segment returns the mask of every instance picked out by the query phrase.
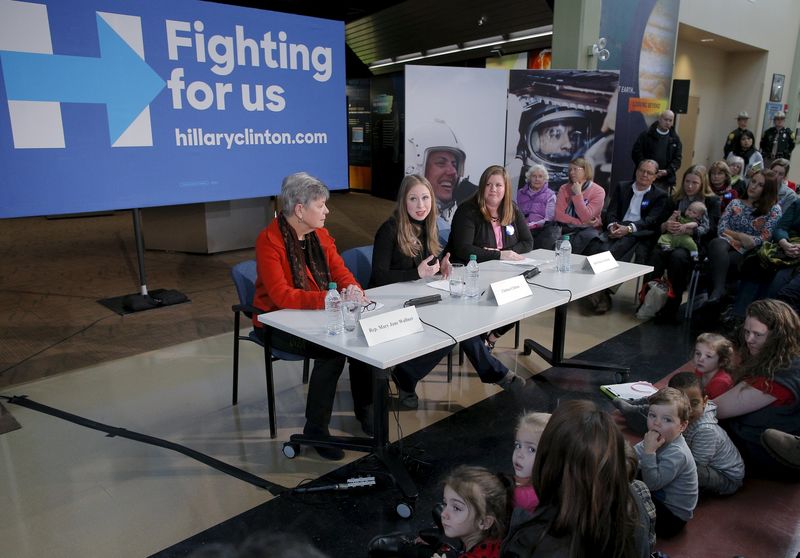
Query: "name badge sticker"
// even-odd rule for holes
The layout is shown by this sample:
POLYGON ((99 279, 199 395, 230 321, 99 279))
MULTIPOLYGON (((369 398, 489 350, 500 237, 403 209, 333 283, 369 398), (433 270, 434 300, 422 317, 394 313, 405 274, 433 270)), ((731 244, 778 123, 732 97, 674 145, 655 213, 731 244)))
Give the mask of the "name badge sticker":
POLYGON ((510 278, 489 284, 498 306, 533 295, 532 292, 523 275, 517 275, 510 278))
POLYGON ((360 319, 359 323, 368 345, 371 346, 423 331, 423 327, 418 315, 416 307, 412 306, 360 319))

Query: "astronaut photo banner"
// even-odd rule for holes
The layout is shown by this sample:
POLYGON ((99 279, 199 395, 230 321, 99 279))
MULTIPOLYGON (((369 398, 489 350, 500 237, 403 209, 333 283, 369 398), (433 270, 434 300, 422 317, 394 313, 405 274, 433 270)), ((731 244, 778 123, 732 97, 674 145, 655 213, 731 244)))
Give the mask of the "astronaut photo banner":
POLYGON ((524 185, 527 172, 535 164, 543 165, 549 173, 549 185, 554 191, 568 181, 568 162, 580 157, 586 158, 594 170, 594 181, 605 187, 611 172, 614 142, 614 122, 617 104, 618 72, 567 70, 511 70, 509 80, 506 152, 507 167, 518 187, 524 185))
POLYGON ((504 164, 505 110, 508 81, 508 70, 407 65, 405 69, 405 168, 406 174, 420 174, 426 176, 432 185, 440 216, 440 228, 448 229, 457 205, 475 193, 482 172, 492 164, 504 164))
POLYGON ((150 1, 144 0, 58 0, 32 1, 0 0, 0 192, 0 218, 70 213, 251 198, 278 194, 283 176, 302 170, 318 177, 334 190, 348 187, 345 81, 344 26, 341 22, 191 0, 150 1))

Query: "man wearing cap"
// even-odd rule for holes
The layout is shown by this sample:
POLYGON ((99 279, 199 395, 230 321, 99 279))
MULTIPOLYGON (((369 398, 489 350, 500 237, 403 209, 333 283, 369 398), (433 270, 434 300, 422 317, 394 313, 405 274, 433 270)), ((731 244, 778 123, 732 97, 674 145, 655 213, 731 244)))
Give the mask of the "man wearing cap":
POLYGON ((778 111, 773 118, 774 126, 768 129, 764 132, 760 142, 760 147, 762 155, 765 161, 765 166, 768 168, 775 159, 782 158, 790 160, 792 152, 795 146, 795 133, 784 126, 786 116, 783 111, 778 111))
POLYGON ((737 117, 737 125, 738 127, 728 134, 726 142, 724 146, 724 158, 727 158, 731 151, 734 155, 741 156, 740 149, 740 139, 743 131, 747 130, 749 115, 746 111, 741 111, 737 117))

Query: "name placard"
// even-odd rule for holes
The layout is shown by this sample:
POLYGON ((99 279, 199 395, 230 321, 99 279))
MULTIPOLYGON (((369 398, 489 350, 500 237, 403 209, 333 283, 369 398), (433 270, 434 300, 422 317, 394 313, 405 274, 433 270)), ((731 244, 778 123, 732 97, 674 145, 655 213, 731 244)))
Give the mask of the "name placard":
POLYGON ((618 263, 609 250, 592 256, 588 256, 584 264, 584 268, 591 271, 596 274, 614 269, 619 267, 618 263))
POLYGON ((525 279, 522 275, 517 275, 510 278, 492 283, 490 285, 498 306, 533 295, 525 279))
POLYGON ((423 330, 422 324, 418 316, 416 307, 412 306, 361 319, 359 323, 364 334, 368 345, 371 346, 412 334, 423 330))

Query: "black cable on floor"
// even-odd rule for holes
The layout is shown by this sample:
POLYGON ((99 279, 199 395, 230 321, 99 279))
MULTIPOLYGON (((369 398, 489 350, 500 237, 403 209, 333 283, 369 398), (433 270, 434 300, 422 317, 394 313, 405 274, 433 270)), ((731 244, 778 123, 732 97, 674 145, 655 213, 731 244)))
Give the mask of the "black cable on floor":
POLYGON ((50 415, 88 428, 104 432, 110 437, 120 437, 171 450, 205 464, 219 471, 266 490, 275 496, 285 493, 287 489, 243 470, 187 447, 155 437, 104 424, 36 402, 25 396, 6 396, 0 395, 0 398, 4 399, 13 404, 50 415))

